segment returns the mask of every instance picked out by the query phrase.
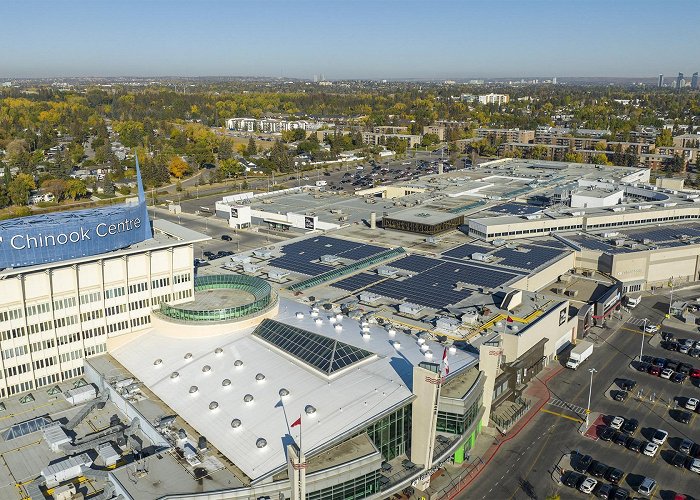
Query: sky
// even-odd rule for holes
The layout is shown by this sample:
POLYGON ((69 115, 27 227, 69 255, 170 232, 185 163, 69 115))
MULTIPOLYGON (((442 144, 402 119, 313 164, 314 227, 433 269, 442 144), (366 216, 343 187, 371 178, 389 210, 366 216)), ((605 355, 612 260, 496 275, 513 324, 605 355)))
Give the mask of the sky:
POLYGON ((700 69, 696 37, 700 15, 700 0, 687 0, 399 0, 2 0, 0 38, 0 77, 135 76, 259 76, 307 78, 322 74, 328 79, 385 79, 404 78, 433 79, 550 76, 656 77, 660 72, 670 77, 680 71, 689 74, 700 69))

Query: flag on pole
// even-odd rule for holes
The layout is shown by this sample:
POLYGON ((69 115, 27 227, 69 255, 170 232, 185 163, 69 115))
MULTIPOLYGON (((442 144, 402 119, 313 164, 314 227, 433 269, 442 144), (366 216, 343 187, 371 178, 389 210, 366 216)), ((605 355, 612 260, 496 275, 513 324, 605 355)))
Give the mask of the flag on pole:
POLYGON ((442 361, 443 363, 444 371, 446 377, 449 373, 449 367, 447 353, 447 349, 445 346, 443 353, 442 361))
POLYGON ((507 317, 507 323, 512 323, 514 321, 510 315, 508 316, 507 317))
POLYGON ((292 428, 296 426, 301 426, 301 417, 298 418, 298 419, 294 421, 291 425, 292 428))

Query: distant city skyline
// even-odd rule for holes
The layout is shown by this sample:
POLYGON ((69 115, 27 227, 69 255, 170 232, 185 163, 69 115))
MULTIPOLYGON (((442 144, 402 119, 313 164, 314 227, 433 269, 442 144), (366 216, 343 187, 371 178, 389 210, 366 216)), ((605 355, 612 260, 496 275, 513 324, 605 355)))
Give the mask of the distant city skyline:
POLYGON ((163 0, 110 2, 23 0, 4 3, 5 24, 0 34, 0 76, 7 78, 106 76, 258 76, 312 79, 321 73, 328 79, 430 79, 552 77, 591 77, 656 78, 660 75, 694 74, 700 64, 690 39, 700 14, 700 2, 681 0, 673 2, 674 24, 661 38, 648 35, 658 30, 658 21, 669 15, 668 3, 645 0, 620 0, 614 3, 598 0, 571 2, 494 0, 487 2, 391 0, 381 1, 354 0, 326 2, 316 0, 245 2, 163 0))

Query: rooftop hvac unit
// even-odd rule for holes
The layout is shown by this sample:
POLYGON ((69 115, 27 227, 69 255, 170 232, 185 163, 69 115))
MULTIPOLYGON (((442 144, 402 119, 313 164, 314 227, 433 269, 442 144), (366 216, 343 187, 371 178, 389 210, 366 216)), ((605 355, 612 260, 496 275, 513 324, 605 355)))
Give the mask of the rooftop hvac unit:
POLYGON ((592 277, 594 273, 592 270, 584 270, 582 273, 583 276, 588 277, 592 277))
POLYGON ((647 238, 643 238, 641 242, 641 243, 645 245, 649 245, 654 242, 651 239, 647 238))
POLYGON ((601 235, 605 238, 613 238, 619 235, 619 232, 606 232, 601 235))
POLYGON ((619 247, 623 246, 625 244, 625 240, 623 239, 617 239, 612 241, 614 246, 619 247))
POLYGON ((559 287, 555 288, 555 293, 561 295, 565 294, 566 292, 566 288, 562 287, 559 287))
POLYGON ((578 294, 578 290, 567 290, 565 293, 566 296, 572 297, 576 297, 578 294))

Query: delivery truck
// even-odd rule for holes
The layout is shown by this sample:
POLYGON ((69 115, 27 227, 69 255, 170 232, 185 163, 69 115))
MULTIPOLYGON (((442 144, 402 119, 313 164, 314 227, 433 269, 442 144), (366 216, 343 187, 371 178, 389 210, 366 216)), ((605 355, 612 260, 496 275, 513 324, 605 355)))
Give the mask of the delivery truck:
POLYGON ((593 350, 593 343, 586 341, 581 341, 570 351, 569 358, 566 364, 566 367, 572 369, 576 369, 592 354, 593 350))

